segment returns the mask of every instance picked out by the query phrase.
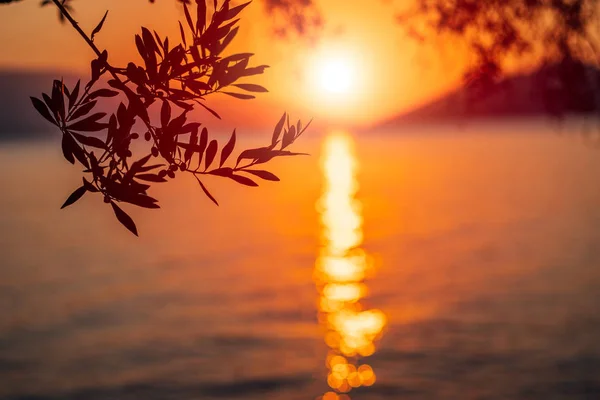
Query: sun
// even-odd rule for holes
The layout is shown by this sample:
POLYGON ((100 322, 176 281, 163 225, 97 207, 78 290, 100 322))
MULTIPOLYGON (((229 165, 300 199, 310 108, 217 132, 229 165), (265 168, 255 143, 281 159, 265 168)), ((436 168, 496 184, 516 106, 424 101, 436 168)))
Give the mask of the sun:
POLYGON ((359 65, 356 58, 352 53, 329 48, 323 49, 312 54, 312 59, 309 70, 312 92, 322 99, 326 99, 338 101, 352 97, 358 89, 359 73, 357 66, 359 65))
POLYGON ((363 112, 363 106, 371 96, 369 83, 372 76, 370 65, 370 59, 365 55, 369 54, 353 43, 337 42, 322 43, 317 47, 309 49, 303 58, 306 62, 304 73, 302 74, 304 98, 307 105, 315 115, 321 115, 330 120, 342 120, 353 118, 363 112))
POLYGON ((326 92, 332 94, 347 94, 353 89, 353 81, 355 81, 355 72, 352 64, 347 60, 340 58, 323 59, 318 67, 318 85, 326 92))

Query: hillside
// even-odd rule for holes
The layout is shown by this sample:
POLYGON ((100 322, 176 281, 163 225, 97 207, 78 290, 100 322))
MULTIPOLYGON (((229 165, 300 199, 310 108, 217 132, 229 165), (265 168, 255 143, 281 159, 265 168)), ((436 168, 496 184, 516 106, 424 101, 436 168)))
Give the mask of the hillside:
POLYGON ((541 116, 560 112, 577 113, 588 113, 594 110, 594 97, 588 80, 591 75, 600 76, 600 70, 594 67, 578 65, 580 69, 567 76, 568 85, 562 85, 558 78, 565 78, 564 74, 560 76, 559 67, 555 64, 526 74, 522 74, 506 77, 484 91, 478 92, 471 88, 463 87, 449 93, 442 97, 408 112, 401 114, 379 124, 377 128, 388 128, 401 124, 427 122, 438 122, 459 121, 469 119, 502 118, 541 116), (546 85, 545 89, 542 84, 546 85))
MULTIPOLYGON (((59 74, 48 72, 18 71, 0 70, 0 139, 16 139, 38 137, 46 137, 52 126, 37 113, 31 104, 30 96, 41 96, 41 92, 50 90, 53 81, 59 74)), ((65 76, 64 80, 68 83, 74 82, 74 78, 65 76)))

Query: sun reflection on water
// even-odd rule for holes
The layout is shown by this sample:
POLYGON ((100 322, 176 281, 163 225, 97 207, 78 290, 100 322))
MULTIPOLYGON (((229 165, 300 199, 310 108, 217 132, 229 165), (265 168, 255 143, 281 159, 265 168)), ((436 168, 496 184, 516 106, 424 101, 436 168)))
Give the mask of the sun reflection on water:
POLYGON ((333 390, 323 395, 320 400, 338 400, 349 399, 347 394, 354 388, 374 385, 376 378, 375 371, 362 359, 374 354, 376 341, 380 336, 386 321, 385 315, 381 311, 372 309, 364 310, 360 302, 368 293, 368 289, 364 281, 370 269, 369 257, 360 247, 363 241, 361 204, 355 197, 359 188, 356 179, 357 162, 353 152, 353 141, 347 134, 339 132, 329 135, 324 144, 322 166, 324 178, 324 192, 318 204, 322 227, 322 242, 321 251, 315 265, 315 281, 319 291, 319 319, 325 330, 325 341, 330 349, 326 361, 328 372, 327 383, 333 390))

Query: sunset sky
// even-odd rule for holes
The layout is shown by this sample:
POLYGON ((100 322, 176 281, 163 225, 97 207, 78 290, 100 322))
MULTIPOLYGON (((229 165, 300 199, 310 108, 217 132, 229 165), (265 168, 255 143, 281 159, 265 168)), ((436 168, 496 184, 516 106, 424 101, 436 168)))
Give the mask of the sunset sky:
MULTIPOLYGON (((338 125, 368 125, 415 107, 440 95, 458 84, 466 58, 461 47, 419 43, 407 37, 395 21, 395 12, 405 5, 401 2, 324 0, 317 2, 325 21, 325 28, 313 46, 303 37, 278 38, 273 34, 274 26, 261 1, 256 0, 241 15, 240 31, 228 52, 254 52, 254 63, 271 65, 264 75, 248 81, 265 85, 271 92, 251 101, 234 100, 222 95, 214 95, 209 102, 226 117, 237 122, 260 123, 276 120, 283 110, 303 118, 310 118, 338 125), (337 88, 331 79, 342 79, 337 88)), ((87 78, 92 52, 70 26, 58 24, 57 11, 51 7, 39 8, 39 1, 29 0, 3 7, 0 16, 0 33, 4 39, 0 59, 0 69, 50 70, 62 74, 75 73, 87 78)), ((72 3, 75 9, 74 16, 86 32, 91 32, 106 10, 111 10, 102 32, 96 38, 97 46, 108 49, 113 64, 124 64, 137 55, 133 38, 142 25, 158 31, 161 36, 168 35, 172 42, 179 39, 177 20, 184 20, 182 6, 174 0, 162 0, 153 5, 144 0, 127 1, 117 0, 90 1, 80 0, 72 3)))

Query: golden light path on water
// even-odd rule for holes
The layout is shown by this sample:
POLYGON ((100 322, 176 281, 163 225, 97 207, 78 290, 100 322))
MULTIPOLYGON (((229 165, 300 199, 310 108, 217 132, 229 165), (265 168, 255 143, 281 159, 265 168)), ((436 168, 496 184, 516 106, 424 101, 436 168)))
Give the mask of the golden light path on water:
POLYGON ((318 204, 322 228, 322 244, 320 253, 315 266, 315 280, 319 293, 319 321, 325 329, 325 341, 330 350, 325 361, 328 369, 327 383, 333 389, 319 398, 323 400, 349 400, 348 393, 354 388, 374 385, 376 378, 375 372, 363 359, 375 353, 375 342, 379 338, 386 323, 385 315, 381 311, 372 309, 364 310, 360 302, 367 294, 367 287, 364 282, 370 268, 369 257, 360 247, 363 241, 361 204, 355 197, 359 188, 356 179, 357 164, 352 138, 344 132, 336 132, 329 135, 325 140, 322 153, 322 170, 324 178, 324 190, 318 204))

